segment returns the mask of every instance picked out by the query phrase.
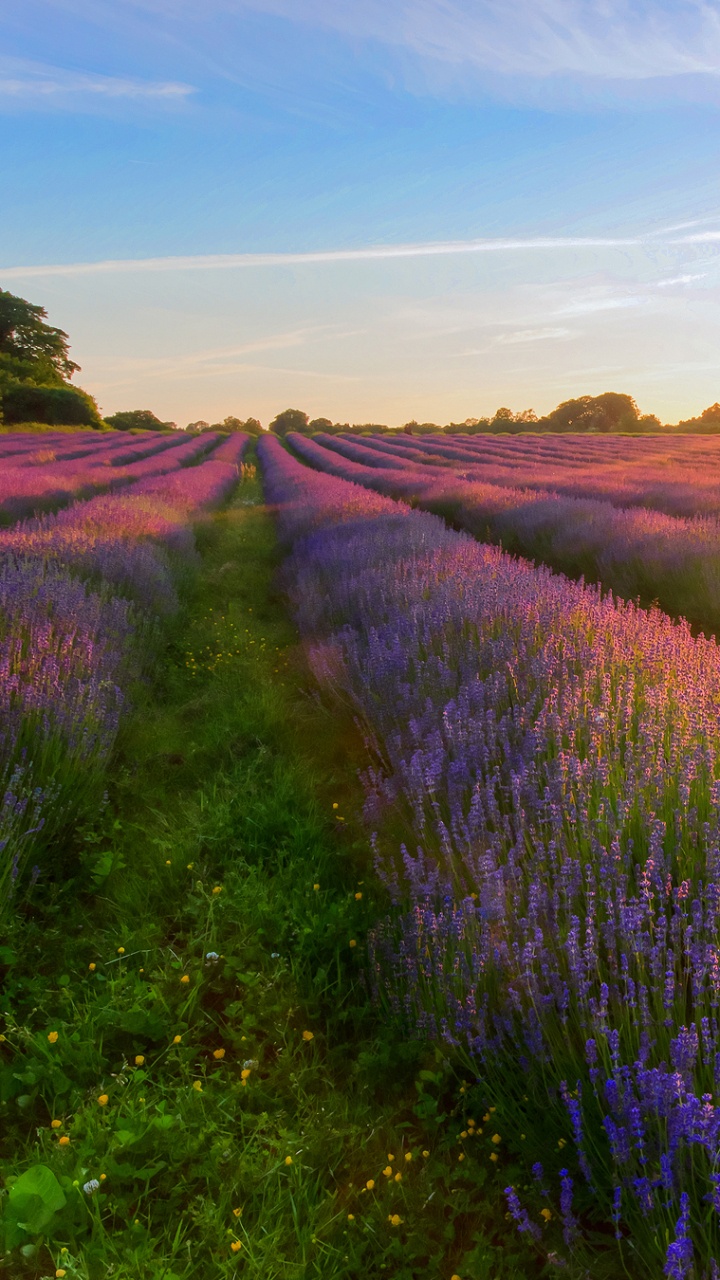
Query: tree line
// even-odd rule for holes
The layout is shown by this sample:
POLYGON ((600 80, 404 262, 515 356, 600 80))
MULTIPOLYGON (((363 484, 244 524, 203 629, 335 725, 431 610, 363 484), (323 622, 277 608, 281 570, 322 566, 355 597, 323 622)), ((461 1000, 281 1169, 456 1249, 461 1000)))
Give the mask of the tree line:
MULTIPOLYGON (((123 430, 176 430, 177 423, 161 421, 150 409, 119 411, 103 418, 94 397, 70 381, 81 368, 70 358, 68 334, 46 323, 46 309, 0 289, 0 421, 8 425, 35 422, 57 425, 107 427, 123 430)), ((503 405, 490 417, 468 418, 461 422, 440 423, 409 421, 401 428, 408 434, 448 433, 457 434, 542 432, 643 433, 671 432, 720 433, 720 403, 714 403, 696 417, 665 425, 654 414, 642 414, 631 395, 607 391, 597 396, 585 395, 564 401, 549 413, 539 417, 531 408, 516 413, 503 405)), ((289 408, 276 415, 267 428, 281 437, 292 431, 304 434, 350 432, 369 434, 397 430, 384 424, 372 423, 352 424, 335 422, 325 417, 310 418, 304 411, 289 408)), ((230 416, 215 424, 200 420, 188 423, 185 429, 194 433, 207 430, 242 431, 258 436, 264 429, 258 418, 230 416)))

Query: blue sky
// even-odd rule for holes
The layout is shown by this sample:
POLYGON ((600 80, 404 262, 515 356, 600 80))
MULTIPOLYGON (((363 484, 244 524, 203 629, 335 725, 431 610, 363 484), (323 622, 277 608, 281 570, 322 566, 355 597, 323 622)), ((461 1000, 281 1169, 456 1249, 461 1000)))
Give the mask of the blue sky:
POLYGON ((69 332, 82 384, 97 395, 104 411, 145 406, 179 422, 251 414, 266 422, 288 404, 341 421, 457 420, 492 412, 501 404, 543 412, 568 396, 614 390, 633 393, 642 409, 675 421, 720 398, 720 190, 720 3, 594 0, 209 0, 201 6, 188 0, 27 0, 21 5, 0 4, 0 170, 5 176, 0 212, 0 285, 46 306, 51 320, 69 332))

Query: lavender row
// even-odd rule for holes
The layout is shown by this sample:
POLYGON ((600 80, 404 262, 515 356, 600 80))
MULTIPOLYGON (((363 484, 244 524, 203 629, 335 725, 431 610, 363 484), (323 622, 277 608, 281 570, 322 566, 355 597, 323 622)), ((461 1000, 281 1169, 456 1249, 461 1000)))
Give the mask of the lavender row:
POLYGON ((91 497, 95 493, 121 488, 139 478, 162 474, 194 461, 213 446, 218 440, 217 435, 204 435, 167 448, 164 441, 148 456, 143 456, 124 465, 111 465, 110 459, 97 454, 65 461, 48 459, 39 465, 16 466, 0 470, 0 523, 8 523, 43 510, 51 510, 72 500, 91 497))
POLYGON ((186 562, 195 552, 189 521, 223 501, 238 481, 238 465, 211 459, 194 467, 143 478, 119 495, 103 495, 44 518, 26 522, 0 535, 0 917, 42 868, 45 875, 61 873, 53 852, 58 836, 99 778, 115 738, 127 684, 143 662, 152 630, 151 615, 176 607, 173 568, 179 557, 186 562))
MULTIPOLYGON (((294 545, 287 567, 295 611, 319 677, 352 698, 376 752, 364 780, 377 867, 395 907, 372 938, 373 983, 412 1033, 439 1040, 468 1061, 493 1104, 509 1145, 546 1165, 539 1175, 559 1187, 566 1250, 582 1248, 580 1221, 603 1222, 634 1249, 634 1274, 711 1276, 720 1252, 717 1175, 720 1164, 720 1112, 712 1100, 720 1085, 720 722, 720 649, 656 610, 649 613, 506 555, 419 513, 326 475, 315 475, 265 439, 261 449, 269 499, 276 504, 282 535, 294 545)), ((540 1231, 540 1192, 526 1202, 540 1231)))
MULTIPOLYGON (((453 467, 464 479, 490 484, 552 491, 571 497, 604 500, 618 506, 644 506, 675 516, 714 515, 720 513, 720 453, 715 441, 705 445, 704 453, 685 444, 661 455, 637 453, 632 460, 621 457, 587 457, 578 465, 564 465, 562 460, 544 460, 535 453, 523 454, 523 445, 495 444, 497 437, 482 437, 482 443, 455 444, 444 437, 424 436, 409 445, 368 436, 360 447, 367 450, 366 462, 372 466, 372 453, 392 454, 418 465, 453 467)), ((325 442, 337 448, 329 436, 325 442)))
POLYGON ((337 450, 324 450, 320 436, 309 442, 292 434, 292 447, 315 466, 406 500, 439 515, 481 539, 545 563, 556 570, 602 584, 624 598, 658 602, 669 614, 686 617, 695 625, 711 632, 720 632, 720 520, 713 517, 677 518, 641 508, 618 508, 607 502, 569 498, 553 492, 490 485, 463 480, 446 471, 408 465, 400 470, 384 459, 380 470, 349 461, 360 454, 340 441, 342 462, 338 462, 337 450))

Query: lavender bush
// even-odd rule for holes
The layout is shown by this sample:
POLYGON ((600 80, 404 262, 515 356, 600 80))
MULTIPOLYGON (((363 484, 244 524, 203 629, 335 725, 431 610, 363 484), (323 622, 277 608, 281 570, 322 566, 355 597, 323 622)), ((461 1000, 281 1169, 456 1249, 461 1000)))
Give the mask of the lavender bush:
MULTIPOLYGON (((546 1166, 567 1256, 582 1256, 588 1224, 604 1225, 633 1276, 711 1277, 719 1251, 720 1112, 712 1099, 720 1084, 718 911, 720 900, 720 652, 713 640, 694 639, 686 626, 511 558, 446 528, 440 521, 301 466, 269 439, 259 445, 270 499, 276 504, 283 536, 294 545, 287 567, 295 609, 319 677, 353 698, 375 758, 364 779, 377 868, 394 907, 371 941, 373 984, 410 1031, 444 1043, 475 1074, 516 1157, 546 1166)), ((547 1237, 539 1189, 514 1205, 547 1237)))
POLYGON ((97 792, 103 768, 114 743, 128 685, 141 670, 153 633, 152 616, 177 606, 173 578, 179 566, 195 554, 190 522, 225 499, 238 479, 238 466, 230 461, 197 461, 212 448, 217 436, 164 448, 159 475, 155 453, 125 467, 122 493, 101 496, 0 532, 0 796, 0 916, 15 904, 36 873, 58 874, 58 834, 71 823, 89 796, 97 792))

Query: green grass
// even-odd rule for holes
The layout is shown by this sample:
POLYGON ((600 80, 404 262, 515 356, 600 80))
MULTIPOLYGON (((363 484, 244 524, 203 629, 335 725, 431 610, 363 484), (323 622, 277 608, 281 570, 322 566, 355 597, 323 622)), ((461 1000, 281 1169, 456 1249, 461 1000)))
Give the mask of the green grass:
POLYGON ((367 995, 365 931, 385 908, 360 820, 363 747, 349 712, 322 702, 275 584, 278 556, 272 522, 250 477, 231 507, 198 530, 203 567, 186 585, 182 615, 168 629, 154 682, 139 687, 110 778, 107 801, 76 838, 75 873, 30 906, 1 946, 0 1161, 4 1175, 2 1276, 134 1280, 214 1280, 235 1275, 260 1280, 336 1280, 387 1275, 395 1280, 519 1280, 541 1273, 507 1218, 503 1188, 519 1176, 481 1115, 469 1115, 466 1088, 439 1051, 406 1041, 367 995))

